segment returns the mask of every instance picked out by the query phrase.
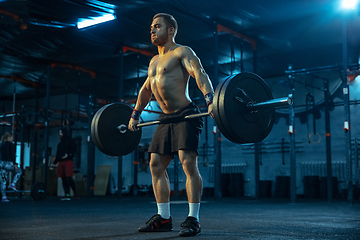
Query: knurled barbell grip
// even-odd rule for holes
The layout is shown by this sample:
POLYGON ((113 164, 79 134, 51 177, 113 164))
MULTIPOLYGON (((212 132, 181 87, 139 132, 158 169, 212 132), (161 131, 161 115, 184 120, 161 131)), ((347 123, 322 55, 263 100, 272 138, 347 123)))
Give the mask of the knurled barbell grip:
MULTIPOLYGON (((162 122, 158 120, 156 121, 152 121, 148 122, 140 123, 135 126, 138 128, 148 126, 159 124, 162 122)), ((121 125, 116 128, 122 133, 125 133, 128 128, 128 126, 124 124, 121 125)))
POLYGON ((152 121, 148 122, 140 123, 135 126, 138 128, 148 126, 160 124, 162 122, 158 120, 155 121, 152 121))
MULTIPOLYGON (((136 125, 137 128, 141 128, 142 127, 154 125, 161 124, 161 121, 159 120, 155 120, 157 121, 152 121, 148 122, 140 123, 136 125)), ((194 114, 185 116, 184 119, 189 119, 193 118, 209 116, 209 114, 207 113, 200 113, 198 114, 194 114)), ((117 127, 119 131, 126 131, 128 127, 125 125, 121 125, 117 127)))
MULTIPOLYGON (((137 124, 136 127, 142 127, 154 125, 163 123, 159 120, 155 120, 157 121, 146 122, 137 124)), ((185 119, 197 118, 200 117, 208 116, 210 115, 206 112, 207 113, 201 113, 188 115, 183 117, 185 119)), ((174 119, 178 120, 177 118, 174 119)))

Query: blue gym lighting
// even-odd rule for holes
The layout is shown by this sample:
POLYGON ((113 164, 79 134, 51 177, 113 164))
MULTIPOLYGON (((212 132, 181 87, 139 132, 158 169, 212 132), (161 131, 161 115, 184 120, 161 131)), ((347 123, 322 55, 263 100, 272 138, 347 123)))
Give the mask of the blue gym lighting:
POLYGON ((104 15, 99 17, 88 19, 84 19, 79 21, 77 24, 78 29, 80 29, 91 26, 101 23, 113 20, 115 19, 115 16, 112 14, 106 14, 104 15))

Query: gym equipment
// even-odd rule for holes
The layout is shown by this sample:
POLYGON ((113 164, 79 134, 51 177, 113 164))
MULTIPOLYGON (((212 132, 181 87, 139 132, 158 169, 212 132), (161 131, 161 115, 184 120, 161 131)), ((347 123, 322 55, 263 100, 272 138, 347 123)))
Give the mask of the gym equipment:
POLYGON ((45 188, 45 184, 42 182, 35 182, 32 187, 31 190, 31 196, 35 201, 39 201, 46 198, 45 188))
MULTIPOLYGON (((283 98, 273 99, 272 93, 264 80, 254 73, 242 73, 230 76, 217 86, 214 96, 213 103, 213 111, 216 124, 222 134, 232 142, 241 144, 248 143, 259 142, 268 136, 273 126, 275 114, 275 107, 290 105, 293 103, 291 95, 283 98)), ((104 106, 97 111, 92 121, 91 128, 91 136, 93 141, 100 151, 111 156, 120 156, 128 154, 135 150, 141 139, 141 127, 159 124, 163 123, 160 120, 136 124, 140 131, 131 131, 126 128, 133 109, 128 105, 121 103, 113 103, 104 106)), ((208 112, 196 114, 188 115, 182 118, 167 119, 165 123, 194 118, 208 116, 208 112)))
POLYGON ((93 141, 100 151, 108 155, 113 156, 121 156, 126 155, 132 152, 136 147, 139 143, 141 138, 141 129, 138 131, 127 131, 127 128, 125 124, 129 122, 132 111, 133 111, 131 107, 125 104, 117 103, 106 105, 97 111, 93 118, 91 126, 91 136, 93 141), (126 127, 122 130, 119 130, 119 127, 126 127))
POLYGON ((35 182, 32 187, 31 190, 20 190, 14 191, 16 190, 9 190, 5 192, 8 193, 26 193, 30 192, 31 193, 31 197, 36 201, 39 201, 45 198, 45 184, 41 182, 35 182))

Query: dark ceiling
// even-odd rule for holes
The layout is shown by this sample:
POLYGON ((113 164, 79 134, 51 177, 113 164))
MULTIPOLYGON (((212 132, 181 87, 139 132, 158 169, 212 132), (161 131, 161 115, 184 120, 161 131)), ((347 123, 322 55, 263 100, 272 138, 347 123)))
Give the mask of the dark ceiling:
MULTIPOLYGON (((190 46, 197 53, 209 75, 213 76, 213 71, 215 48, 213 35, 218 24, 232 30, 234 34, 219 32, 218 45, 219 81, 230 74, 240 72, 242 64, 244 71, 254 71, 254 62, 256 63, 256 72, 265 79, 284 76, 288 65, 292 64, 294 69, 312 68, 322 66, 342 64, 342 21, 344 14, 339 7, 340 1, 310 0, 293 1, 285 0, 272 1, 266 0, 250 1, 228 0, 151 0, 147 1, 135 0, 83 0, 20 0, 0 1, 0 100, 11 100, 15 89, 17 99, 33 99, 38 89, 39 96, 44 96, 47 78, 50 77, 52 95, 67 93, 79 93, 86 96, 90 94, 104 99, 117 100, 119 93, 119 83, 121 71, 120 51, 125 49, 123 67, 123 100, 134 99, 147 74, 147 67, 152 55, 158 51, 150 42, 149 27, 153 16, 160 11, 174 15, 178 22, 180 28, 175 42, 190 46), (80 30, 75 26, 78 19, 101 14, 112 11, 116 14, 116 20, 80 30), (250 42, 256 42, 256 55, 255 62, 253 53, 254 47, 250 42)), ((359 10, 347 13, 347 31, 348 35, 349 63, 358 63, 360 50, 360 21, 359 10)))

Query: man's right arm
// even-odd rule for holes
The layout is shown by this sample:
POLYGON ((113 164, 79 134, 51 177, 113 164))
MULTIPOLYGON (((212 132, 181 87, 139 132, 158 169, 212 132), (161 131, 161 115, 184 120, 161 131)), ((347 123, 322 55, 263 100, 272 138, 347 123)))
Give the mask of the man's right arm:
POLYGON ((139 129, 136 128, 136 125, 140 122, 139 119, 141 113, 148 103, 149 103, 152 93, 150 86, 150 81, 148 77, 140 90, 134 110, 132 114, 129 122, 128 127, 131 131, 135 131, 139 129))

